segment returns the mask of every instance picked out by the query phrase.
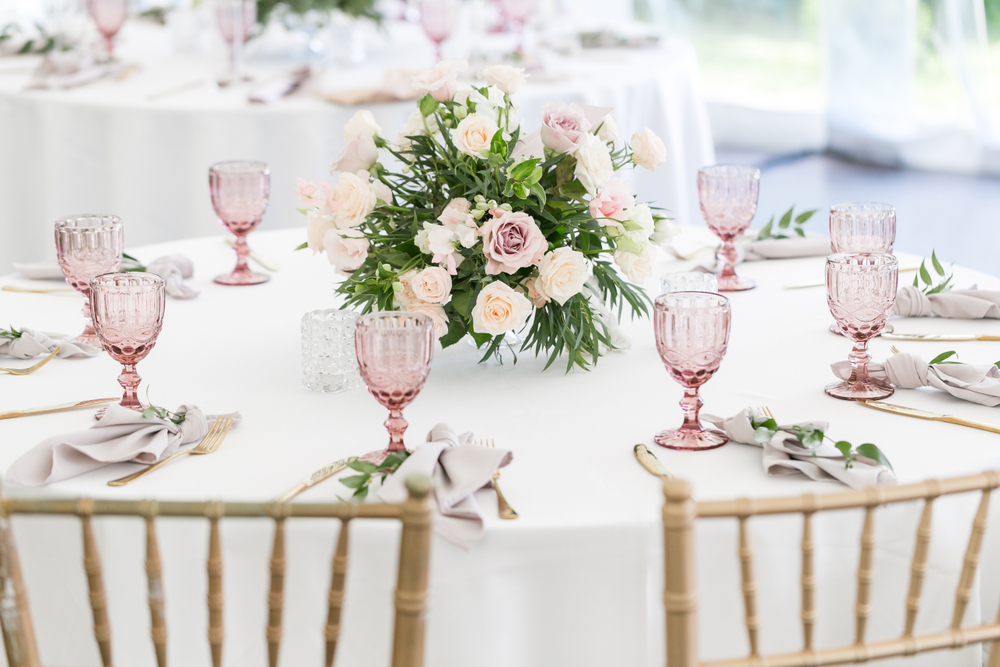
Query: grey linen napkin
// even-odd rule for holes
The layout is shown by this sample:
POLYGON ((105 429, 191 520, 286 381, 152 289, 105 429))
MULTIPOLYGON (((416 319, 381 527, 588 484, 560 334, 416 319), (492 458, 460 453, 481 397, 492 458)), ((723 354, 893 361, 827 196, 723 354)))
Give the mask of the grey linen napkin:
POLYGON ((981 319, 985 318, 1000 319, 1000 292, 974 289, 960 290, 952 290, 927 296, 916 287, 910 285, 899 287, 892 315, 906 317, 924 317, 934 315, 946 318, 971 319, 981 319))
POLYGON ((126 64, 116 61, 98 61, 94 50, 84 48, 63 52, 57 50, 46 55, 34 74, 27 88, 34 89, 68 89, 88 84, 103 78, 117 76, 125 70, 126 64))
MULTIPOLYGON (((184 284, 184 280, 193 277, 193 263, 187 256, 180 254, 174 254, 156 259, 144 267, 146 271, 161 276, 165 282, 165 290, 167 294, 175 298, 182 299, 192 298, 198 295, 199 291, 184 284)), ((63 274, 56 260, 34 263, 13 263, 15 269, 23 278, 36 279, 63 278, 63 274)), ((121 266, 122 270, 138 269, 143 265, 124 258, 121 266)))
POLYGON ((446 424, 438 424, 430 432, 425 443, 417 447, 413 452, 386 481, 377 494, 384 502, 399 503, 406 499, 405 479, 411 475, 424 475, 432 477, 435 484, 433 510, 435 531, 444 538, 465 549, 470 549, 481 540, 484 530, 484 522, 481 511, 474 497, 475 492, 492 483, 493 473, 512 462, 513 454, 507 450, 471 444, 473 433, 458 434, 446 424))
MULTIPOLYGON (((736 263, 741 263, 745 261, 753 261, 775 259, 786 259, 803 257, 826 256, 833 252, 828 237, 806 235, 808 236, 783 239, 770 238, 759 240, 755 237, 741 236, 736 241, 737 256, 736 263)), ((712 261, 704 265, 696 267, 696 270, 712 272, 716 270, 717 261, 712 261)))
POLYGON ((128 461, 152 464, 175 453, 183 445, 201 440, 218 417, 234 417, 233 427, 241 422, 240 413, 206 416, 195 406, 182 405, 175 412, 186 416, 180 424, 156 417, 146 418, 140 413, 112 403, 98 422, 90 428, 82 431, 51 437, 41 442, 17 459, 6 472, 5 481, 25 486, 42 486, 80 475, 111 464, 128 461))
MULTIPOLYGON (((850 468, 846 468, 843 455, 836 447, 825 442, 812 451, 800 445, 792 435, 778 431, 769 442, 762 445, 763 453, 762 460, 765 473, 777 476, 803 474, 816 481, 838 481, 854 489, 859 489, 883 485, 893 485, 897 482, 894 473, 881 465, 872 465, 860 460, 855 461, 850 468)), ((762 421, 761 415, 753 408, 746 408, 732 417, 726 419, 702 413, 701 420, 710 423, 724 431, 732 441, 761 447, 754 440, 754 429, 751 422, 755 419, 762 421)), ((797 425, 811 424, 825 431, 828 426, 827 422, 814 421, 797 425)))
MULTIPOLYGON (((1000 369, 995 365, 983 365, 960 363, 929 364, 920 357, 909 353, 897 353, 882 363, 872 362, 868 365, 869 375, 878 380, 886 380, 896 386, 909 389, 927 386, 941 390, 961 399, 992 407, 1000 405, 1000 369)), ((851 376, 851 366, 847 360, 831 364, 834 374, 844 380, 851 376)))
POLYGON ((47 355, 58 346, 60 352, 56 355, 59 359, 74 357, 91 357, 97 355, 102 349, 82 342, 60 341, 54 340, 44 333, 25 328, 21 330, 21 337, 12 337, 0 335, 0 356, 5 355, 20 359, 28 359, 40 355, 47 355))

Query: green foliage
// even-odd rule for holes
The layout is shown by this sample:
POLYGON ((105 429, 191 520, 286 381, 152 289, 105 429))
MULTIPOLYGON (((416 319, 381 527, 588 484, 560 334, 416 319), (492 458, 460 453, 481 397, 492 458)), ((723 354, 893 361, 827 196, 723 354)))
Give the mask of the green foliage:
POLYGON ((950 290, 953 277, 953 273, 947 274, 944 268, 936 257, 936 253, 932 250, 931 261, 932 267, 937 276, 945 279, 936 282, 926 267, 926 259, 922 261, 916 276, 915 276, 912 286, 920 288, 923 293, 928 296, 950 290), (921 282, 924 286, 921 288, 921 282))
POLYGON ((876 445, 869 443, 862 444, 855 448, 847 441, 834 441, 826 435, 823 430, 811 424, 801 425, 779 426, 774 419, 760 420, 752 419, 751 424, 755 430, 754 439, 757 444, 762 445, 770 441, 778 431, 790 434, 805 448, 810 451, 816 457, 816 450, 824 440, 830 440, 843 455, 845 459, 845 468, 851 468, 855 461, 862 460, 867 463, 883 465, 892 470, 892 465, 876 445))
POLYGON ((349 16, 357 18, 364 17, 380 22, 382 18, 376 7, 374 0, 257 0, 257 20, 262 25, 266 25, 273 11, 279 6, 284 6, 290 13, 302 15, 312 11, 329 11, 338 10, 349 16))
POLYGON ((11 325, 9 325, 9 329, 4 329, 0 328, 0 336, 11 338, 19 338, 23 335, 23 330, 17 330, 11 325))
MULTIPOLYGON (((17 51, 17 55, 40 54, 46 54, 54 50, 58 47, 64 50, 68 47, 64 44, 60 45, 55 35, 48 33, 41 24, 36 23, 35 27, 38 33, 38 37, 26 40, 17 51)), ((9 23, 0 30, 0 43, 14 39, 21 32, 21 28, 15 23, 9 23)))
POLYGON ((364 500, 367 496, 370 485, 374 477, 379 477, 381 484, 385 481, 386 477, 395 472, 402 463, 411 454, 407 450, 389 454, 380 465, 364 461, 353 461, 347 466, 361 474, 341 478, 340 482, 347 487, 354 490, 351 498, 360 502, 364 500))
POLYGON ((780 239, 786 239, 791 237, 786 232, 791 231, 800 237, 804 237, 805 233, 802 226, 806 222, 816 213, 817 209, 809 210, 804 212, 793 218, 794 212, 794 204, 782 216, 778 222, 778 230, 774 230, 774 215, 772 215, 768 223, 762 228, 757 237, 757 241, 769 238, 780 239))

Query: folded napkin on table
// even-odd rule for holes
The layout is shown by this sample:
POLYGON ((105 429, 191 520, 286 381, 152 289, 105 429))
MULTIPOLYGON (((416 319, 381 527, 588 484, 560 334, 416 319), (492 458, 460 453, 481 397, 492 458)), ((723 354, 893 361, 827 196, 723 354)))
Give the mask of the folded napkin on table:
POLYGON ((129 461, 153 464, 175 453, 183 445, 201 440, 207 433, 212 423, 219 417, 233 417, 233 427, 242 421, 238 411, 227 415, 204 415, 197 407, 182 405, 175 412, 186 417, 180 424, 157 417, 144 418, 141 413, 112 404, 94 426, 86 430, 48 438, 31 449, 15 461, 5 475, 5 481, 25 486, 40 486, 77 476, 114 463, 129 461))
POLYGON ((91 357, 97 355, 102 349, 82 342, 61 341, 53 340, 44 333, 25 328, 20 330, 21 335, 16 337, 0 335, 0 356, 4 355, 20 359, 28 359, 40 355, 49 355, 57 346, 60 350, 56 356, 61 359, 75 357, 91 357))
POLYGON ((124 73, 127 65, 119 61, 98 61, 94 51, 88 50, 54 51, 47 54, 35 73, 27 88, 38 89, 67 89, 81 86, 106 77, 117 76, 124 73))
MULTIPOLYGON (((896 353, 882 363, 870 362, 867 367, 871 377, 877 380, 887 381, 896 386, 909 389, 927 386, 941 390, 961 399, 992 407, 1000 405, 1000 368, 993 364, 981 365, 954 362, 929 364, 920 357, 909 353, 896 353)), ((851 376, 850 361, 841 361, 830 365, 835 375, 846 380, 851 376)))
MULTIPOLYGON (((174 298, 183 299, 191 298, 198 295, 199 291, 183 284, 183 280, 193 277, 193 265, 190 259, 184 255, 174 254, 156 259, 144 267, 138 262, 124 258, 121 265, 121 270, 132 270, 143 269, 148 272, 161 276, 164 280, 166 293, 174 298)), ((63 274, 56 259, 42 262, 24 264, 18 263, 13 264, 16 271, 24 278, 33 279, 63 278, 63 274)))
POLYGON ((911 285, 898 287, 895 305, 891 315, 907 317, 922 317, 934 315, 946 318, 971 319, 1000 319, 1000 292, 996 291, 979 290, 975 288, 963 290, 952 290, 930 295, 923 294, 920 289, 911 285))
MULTIPOLYGON (((828 237, 808 235, 804 237, 793 237, 785 239, 768 238, 759 240, 754 236, 742 236, 736 239, 736 246, 737 254, 736 263, 741 263, 745 261, 753 261, 775 259, 786 259, 803 257, 826 256, 832 253, 832 248, 828 237)), ((714 271, 716 266, 714 261, 698 269, 714 271)), ((718 251, 716 246, 712 251, 718 251)), ((711 249, 706 246, 705 250, 711 249)))
POLYGON ((482 539, 484 520, 473 493, 486 486, 491 485, 494 472, 510 463, 513 455, 507 450, 471 444, 473 433, 456 434, 447 424, 438 424, 430 432, 425 443, 417 447, 392 475, 387 478, 377 495, 386 502, 399 503, 406 499, 405 479, 411 475, 425 475, 433 478, 435 484, 433 510, 435 532, 464 549, 470 549, 482 539))
POLYGON ((389 69, 385 74, 382 83, 376 87, 319 92, 319 96, 329 102, 347 106, 365 103, 402 101, 417 99, 422 94, 412 86, 412 78, 420 70, 400 69, 389 69))
MULTIPOLYGON (((852 488, 858 489, 882 485, 893 485, 897 482, 894 473, 882 465, 872 465, 860 460, 855 460, 850 468, 846 468, 843 454, 833 445, 823 442, 813 450, 803 447, 794 436, 784 431, 779 431, 763 446, 755 442, 752 420, 764 421, 763 417, 753 408, 746 408, 732 417, 727 419, 705 414, 701 415, 701 420, 712 424, 721 429, 735 442, 763 447, 763 467, 767 474, 778 476, 803 474, 817 481, 839 481, 852 488)), ((812 425, 824 431, 828 428, 828 422, 804 422, 795 425, 812 425)))
POLYGON ((255 86, 249 92, 248 99, 251 103, 270 104, 274 103, 296 91, 310 78, 312 71, 307 65, 270 78, 255 86))

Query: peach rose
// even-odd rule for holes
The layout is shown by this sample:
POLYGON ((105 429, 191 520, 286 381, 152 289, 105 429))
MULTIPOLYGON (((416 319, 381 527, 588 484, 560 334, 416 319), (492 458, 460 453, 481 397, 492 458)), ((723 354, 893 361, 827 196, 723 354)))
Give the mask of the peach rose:
POLYGON ((585 115, 584 111, 578 104, 568 105, 557 102, 548 102, 543 107, 540 117, 542 124, 540 131, 541 140, 544 146, 558 153, 572 153, 582 146, 584 141, 591 126, 585 115))
POLYGON ((495 336, 523 326, 532 312, 532 304, 524 295, 502 282, 496 281, 484 287, 477 297, 476 303, 472 310, 473 327, 476 332, 495 336))
POLYGON ((467 70, 468 64, 466 60, 440 62, 433 68, 422 72, 412 77, 412 86, 419 91, 429 92, 435 100, 442 102, 451 100, 456 92, 457 84, 457 73, 467 70))
POLYGON ((452 280, 448 272, 437 266, 425 268, 414 276, 410 282, 411 288, 415 296, 424 302, 441 304, 445 302, 450 295, 452 287, 452 280))
POLYGON ((453 198, 438 217, 437 220, 446 225, 465 225, 469 215, 471 206, 469 201, 464 198, 453 198))
POLYGON ((436 338, 440 338, 448 333, 449 325, 449 318, 443 307, 439 304, 433 303, 416 302, 406 307, 406 311, 425 315, 429 317, 433 324, 434 333, 436 338))
POLYGON ((631 193, 633 188, 628 181, 620 178, 611 178, 588 205, 591 216, 605 226, 621 226, 620 221, 627 216, 627 210, 635 206, 635 200, 631 193))
POLYGON ((483 252, 489 260, 485 269, 486 275, 495 275, 502 272, 512 274, 521 268, 537 264, 544 254, 548 246, 546 239, 531 216, 523 212, 504 212, 498 217, 492 217, 478 230, 483 238, 483 252))
POLYGON ((331 164, 329 170, 331 174, 338 172, 347 172, 354 173, 361 170, 369 170, 378 160, 378 149, 372 137, 365 134, 358 134, 349 139, 344 147, 331 164))
POLYGON ((539 264, 539 274, 535 284, 538 291, 561 305, 580 292, 588 276, 588 266, 585 256, 580 252, 567 247, 560 247, 546 254, 539 264))
POLYGON ((549 302, 549 298, 537 288, 537 276, 533 276, 523 280, 521 284, 525 290, 527 297, 533 303, 536 308, 542 308, 549 302))
POLYGON ((479 113, 472 113, 462 120, 455 129, 453 133, 453 142, 456 148, 467 155, 482 159, 481 151, 490 148, 492 139, 498 130, 496 122, 491 118, 479 113))
POLYGON ((487 85, 491 86, 495 86, 504 93, 509 95, 518 92, 525 82, 527 77, 524 68, 517 68, 505 65, 501 65, 497 64, 486 67, 477 74, 477 77, 486 81, 487 85))
POLYGON ((406 309, 413 304, 418 302, 419 300, 413 290, 412 281, 417 274, 417 270, 411 270, 398 276, 396 281, 393 286, 394 290, 394 300, 398 308, 406 309))
POLYGON ((330 229, 323 238, 323 246, 330 262, 340 272, 352 271, 360 267, 367 258, 370 244, 362 232, 356 229, 330 229))
POLYGON ((342 229, 359 226, 375 208, 377 201, 377 196, 371 185, 366 172, 359 172, 363 175, 345 172, 340 174, 338 182, 333 188, 331 195, 336 224, 338 228, 342 229))
POLYGON ((633 133, 631 140, 633 155, 633 162, 651 171, 665 162, 666 156, 666 149, 661 139, 647 127, 640 133, 633 133))

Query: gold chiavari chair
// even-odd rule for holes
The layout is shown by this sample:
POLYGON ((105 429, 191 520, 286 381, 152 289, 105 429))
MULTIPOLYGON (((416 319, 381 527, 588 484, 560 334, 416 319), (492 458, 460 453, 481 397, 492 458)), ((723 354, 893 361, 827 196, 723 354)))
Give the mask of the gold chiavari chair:
POLYGON ((943 649, 958 649, 971 644, 992 642, 988 667, 1000 667, 1000 614, 994 622, 962 628, 964 615, 970 598, 982 544, 991 493, 1000 485, 1000 473, 992 471, 975 475, 894 487, 883 487, 825 495, 810 494, 794 497, 697 502, 692 499, 690 482, 671 478, 664 482, 665 503, 663 507, 667 667, 812 667, 864 662, 943 649), (699 660, 697 648, 697 600, 693 530, 695 519, 735 518, 739 525, 739 554, 746 627, 751 655, 741 658, 711 661, 699 660), (752 550, 748 529, 749 518, 756 516, 802 514, 803 526, 801 572, 801 612, 803 647, 800 652, 763 655, 759 652, 757 603, 752 550), (860 538, 855 615, 855 643, 821 650, 814 647, 815 605, 814 548, 811 521, 815 513, 853 508, 864 510, 864 522, 860 538), (905 606, 905 629, 900 637, 882 641, 866 641, 865 632, 869 615, 875 537, 875 512, 879 506, 923 499, 905 606), (941 496, 977 491, 981 493, 956 590, 951 625, 947 630, 914 636, 929 548, 934 501, 941 496))
POLYGON ((223 615, 222 562, 219 523, 223 517, 267 518, 275 522, 268 601, 269 614, 266 631, 270 667, 277 665, 282 626, 283 588, 285 567, 284 522, 286 518, 336 518, 342 522, 334 556, 325 635, 326 643, 325 666, 332 666, 340 630, 346 572, 350 521, 356 518, 401 520, 402 530, 395 601, 392 667, 422 667, 424 662, 424 639, 431 519, 428 497, 434 485, 428 477, 413 477, 406 480, 409 497, 403 504, 184 502, 128 501, 77 499, 32 500, 4 498, 0 504, 0 623, 9 667, 39 667, 39 659, 27 597, 9 519, 14 514, 78 515, 82 526, 84 562, 93 617, 94 633, 104 667, 112 667, 111 640, 101 562, 91 523, 93 516, 136 516, 144 518, 146 534, 146 566, 152 636, 158 667, 167 666, 163 587, 156 528, 156 517, 205 517, 209 523, 209 550, 207 563, 209 624, 208 635, 214 667, 221 667, 223 647, 223 615))

